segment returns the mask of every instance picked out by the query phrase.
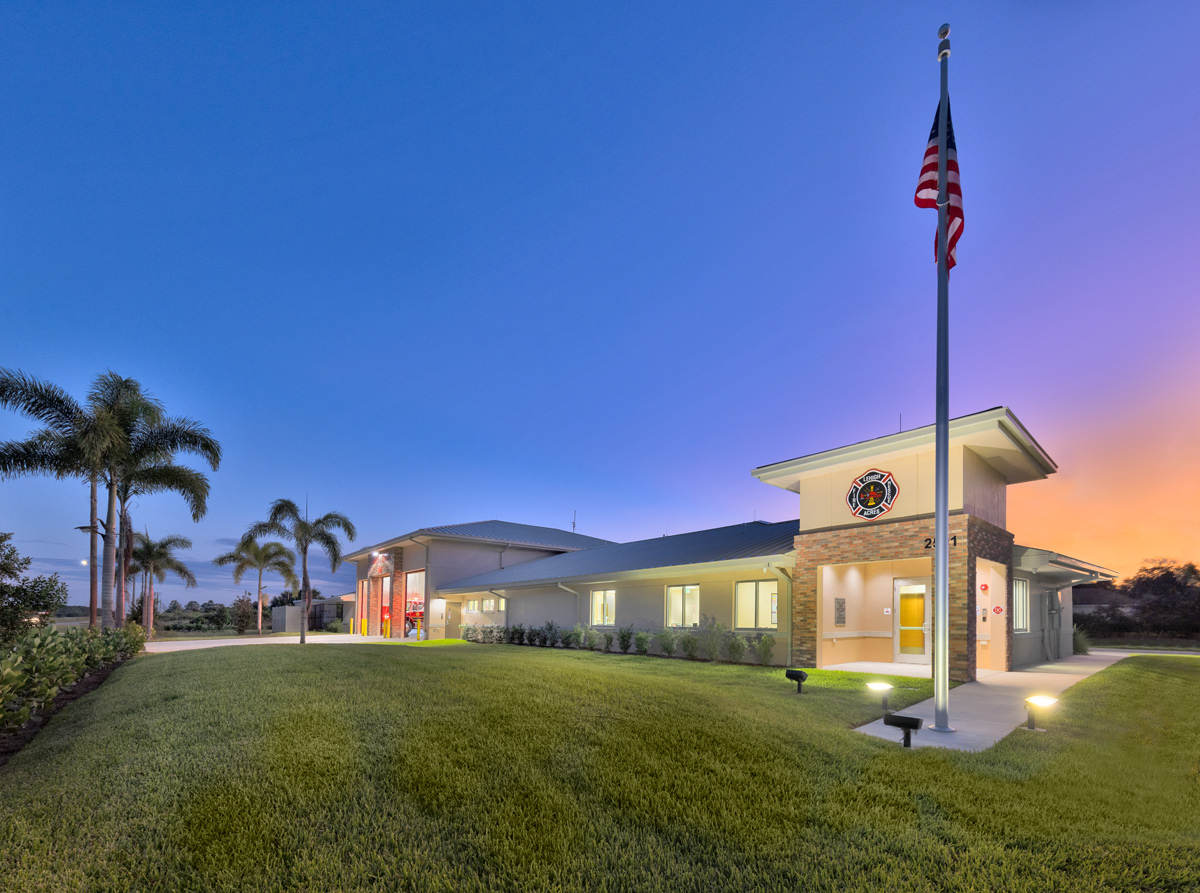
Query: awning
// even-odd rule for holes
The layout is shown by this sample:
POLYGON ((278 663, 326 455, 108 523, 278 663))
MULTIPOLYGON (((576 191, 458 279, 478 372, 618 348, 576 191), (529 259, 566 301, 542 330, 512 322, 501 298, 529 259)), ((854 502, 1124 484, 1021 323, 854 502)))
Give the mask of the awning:
POLYGON ((1116 572, 1100 566, 1051 551, 1018 545, 1014 545, 1012 553, 1014 571, 1021 571, 1034 574, 1038 580, 1055 588, 1089 584, 1117 578, 1116 572))

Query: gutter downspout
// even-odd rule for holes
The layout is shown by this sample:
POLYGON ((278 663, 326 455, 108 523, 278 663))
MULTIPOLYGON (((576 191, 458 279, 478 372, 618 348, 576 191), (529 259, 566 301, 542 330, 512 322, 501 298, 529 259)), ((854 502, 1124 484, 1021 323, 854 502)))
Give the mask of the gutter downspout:
POLYGON ((425 620, 424 627, 424 640, 429 641, 430 635, 431 600, 429 596, 430 583, 431 579, 430 568, 430 543, 421 541, 414 537, 412 541, 424 547, 425 551, 424 586, 423 597, 424 601, 423 612, 425 620))
POLYGON ((510 548, 512 544, 506 544, 499 550, 499 568, 504 570, 504 555, 506 551, 510 548))
POLYGON ((556 582, 557 587, 567 592, 576 596, 576 618, 577 624, 581 623, 580 618, 580 607, 581 593, 566 586, 560 582, 556 582))
POLYGON ((768 563, 765 569, 777 577, 786 595, 785 606, 786 626, 785 641, 787 645, 787 666, 792 666, 791 627, 792 603, 792 588, 793 582, 791 574, 787 569, 768 563))

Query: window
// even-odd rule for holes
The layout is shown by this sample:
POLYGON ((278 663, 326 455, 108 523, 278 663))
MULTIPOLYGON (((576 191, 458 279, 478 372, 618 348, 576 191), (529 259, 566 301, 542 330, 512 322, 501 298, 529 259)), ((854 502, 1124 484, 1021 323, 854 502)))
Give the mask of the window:
POLYGON ((615 590, 596 590, 591 593, 591 626, 610 626, 615 625, 615 590))
POLYGON ((499 611, 504 612, 507 610, 507 599, 504 597, 500 597, 498 600, 499 604, 498 605, 499 611))
POLYGON ((483 613, 495 613, 496 607, 496 599, 493 597, 483 598, 483 613))
POLYGON ((472 599, 467 601, 466 611, 472 613, 479 613, 479 599, 472 599))
POLYGON ((1013 578, 1013 626, 1014 632, 1029 632, 1029 584, 1027 580, 1013 578))
POLYGON ((667 586, 666 613, 666 625, 670 627, 696 627, 699 623, 699 585, 694 585, 667 586))
POLYGON ((735 597, 734 626, 739 629, 775 629, 778 625, 778 581, 758 581, 738 582, 735 586, 735 597))
POLYGON ((423 612, 424 608, 425 584, 425 572, 423 569, 406 573, 406 612, 423 612))

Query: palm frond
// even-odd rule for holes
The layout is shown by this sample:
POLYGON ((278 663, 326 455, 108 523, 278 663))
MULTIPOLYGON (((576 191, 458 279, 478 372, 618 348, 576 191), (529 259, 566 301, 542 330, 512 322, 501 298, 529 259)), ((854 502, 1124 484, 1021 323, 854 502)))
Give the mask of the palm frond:
POLYGON ((313 532, 311 541, 322 549, 330 559, 331 571, 336 572, 341 562, 341 545, 336 535, 323 528, 315 528, 313 532))
POLYGON ((30 417, 64 434, 70 433, 84 413, 81 406, 61 388, 48 382, 42 381, 16 369, 0 368, 0 407, 11 409, 30 417))
POLYGON ((331 530, 335 528, 341 528, 351 542, 356 538, 356 530, 354 526, 347 516, 339 512, 328 512, 312 522, 315 527, 326 530, 331 530))
POLYGON ((128 468, 123 472, 122 483, 130 496, 168 492, 178 493, 189 505, 193 521, 199 521, 206 513, 210 485, 207 477, 202 473, 190 468, 167 462, 128 468))

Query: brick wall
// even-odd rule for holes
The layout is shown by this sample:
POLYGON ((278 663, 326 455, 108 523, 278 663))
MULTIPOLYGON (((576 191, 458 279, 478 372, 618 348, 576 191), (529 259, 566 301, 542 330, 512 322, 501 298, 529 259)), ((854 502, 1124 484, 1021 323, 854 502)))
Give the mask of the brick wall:
MULTIPOLYGON (((933 549, 925 549, 925 540, 934 536, 934 518, 926 517, 835 529, 807 532, 796 537, 796 565, 793 577, 791 661, 796 666, 816 666, 821 631, 818 623, 818 570, 820 566, 933 557, 933 549)), ((976 674, 975 596, 976 590, 976 558, 985 558, 1008 566, 1009 600, 1011 605, 1011 566, 1012 534, 982 519, 958 511, 949 517, 949 532, 954 541, 949 550, 950 600, 950 676, 957 681, 974 681, 976 674)), ((1011 643, 1011 613, 1007 612, 1009 638, 1011 643)))
POLYGON ((403 564, 403 548, 391 549, 393 568, 391 587, 391 638, 404 638, 405 586, 403 564))

